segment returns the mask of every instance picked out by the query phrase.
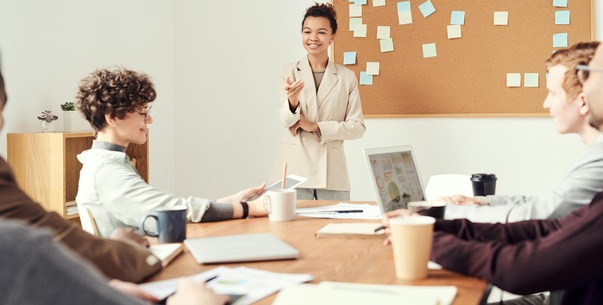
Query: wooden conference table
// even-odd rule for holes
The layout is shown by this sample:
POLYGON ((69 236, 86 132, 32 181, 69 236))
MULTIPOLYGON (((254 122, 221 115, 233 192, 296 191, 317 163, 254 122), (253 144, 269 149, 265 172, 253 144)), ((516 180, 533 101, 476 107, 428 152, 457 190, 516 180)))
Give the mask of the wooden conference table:
MULTIPOLYGON (((294 221, 284 222, 271 222, 266 218, 254 218, 198 224, 188 224, 186 235, 190 238, 252 233, 272 233, 300 251, 300 257, 295 260, 290 260, 227 264, 223 265, 230 267, 242 266, 276 272, 291 273, 308 273, 314 276, 312 283, 327 281, 384 284, 415 285, 455 285, 458 289, 453 304, 479 304, 487 285, 485 281, 444 270, 430 270, 428 278, 420 280, 404 281, 396 279, 394 268, 392 249, 383 245, 383 238, 351 238, 339 237, 319 238, 315 237, 315 232, 328 223, 341 222, 379 222, 375 220, 350 220, 297 217, 294 221)), ((186 249, 185 252, 176 258, 162 271, 150 279, 150 281, 162 280, 197 274, 214 268, 220 265, 199 265, 186 249)), ((310 207, 335 204, 339 201, 305 201, 299 200, 297 207, 310 207)), ((274 294, 254 304, 271 304, 276 295, 274 294)), ((357 203, 375 203, 373 202, 353 202, 357 203)))

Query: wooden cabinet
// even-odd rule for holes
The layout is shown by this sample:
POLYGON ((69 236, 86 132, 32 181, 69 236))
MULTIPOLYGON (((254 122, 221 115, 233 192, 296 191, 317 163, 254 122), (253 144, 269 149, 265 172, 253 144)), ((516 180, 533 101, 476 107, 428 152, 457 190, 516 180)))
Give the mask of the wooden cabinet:
MULTIPOLYGON (((90 148, 94 138, 92 132, 82 132, 68 133, 59 132, 55 133, 9 133, 7 140, 8 151, 7 159, 14 172, 18 184, 28 195, 47 209, 56 212, 66 219, 78 218, 78 213, 66 213, 66 203, 74 201, 78 190, 79 176, 82 165, 77 159, 77 155, 83 151, 90 148)), ((126 153, 134 160, 137 170, 144 180, 148 182, 148 142, 142 145, 130 145, 126 153)))

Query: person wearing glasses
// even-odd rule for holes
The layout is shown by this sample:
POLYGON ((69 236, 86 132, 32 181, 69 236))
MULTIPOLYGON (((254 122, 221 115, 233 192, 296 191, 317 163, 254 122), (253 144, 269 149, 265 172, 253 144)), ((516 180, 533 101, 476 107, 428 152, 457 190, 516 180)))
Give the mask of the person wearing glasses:
MULTIPOLYGON (((265 184, 244 190, 213 202, 207 199, 192 196, 180 197, 159 190, 147 184, 134 168, 125 152, 129 144, 143 144, 147 141, 148 125, 152 123, 151 106, 156 97, 154 86, 148 75, 121 68, 114 69, 99 69, 82 79, 79 84, 76 100, 76 106, 93 128, 97 136, 91 148, 78 155, 78 159, 83 165, 80 175, 79 186, 76 200, 78 207, 83 207, 93 218, 100 236, 106 236, 117 228, 125 227, 140 230, 141 221, 144 216, 159 208, 166 207, 183 206, 187 207, 187 219, 191 222, 214 221, 268 215, 259 198, 248 203, 244 200, 263 191, 265 184)), ((92 233, 93 229, 89 224, 86 229, 92 233)))
POLYGON ((596 53, 589 65, 577 65, 579 79, 584 85, 584 91, 588 104, 591 109, 590 122, 591 126, 603 131, 603 47, 600 45, 597 49, 596 53))
MULTIPOLYGON (((505 290, 517 294, 528 294, 551 290, 550 304, 576 305, 603 304, 603 262, 600 256, 603 250, 603 192, 598 192, 590 203, 575 210, 568 215, 557 219, 535 220, 501 224, 481 223, 474 223, 467 219, 445 220, 435 220, 431 260, 450 270, 484 279, 505 290)), ((600 45, 590 64, 588 59, 567 57, 572 64, 567 65, 566 77, 573 74, 575 80, 584 84, 584 89, 591 116, 591 124, 603 130, 603 81, 600 74, 603 66, 603 50, 600 45), (589 64, 588 73, 581 72, 579 65, 589 64)), ((388 218, 409 214, 407 210, 397 210, 384 215, 384 226, 388 227, 388 218)), ((513 300, 504 302, 510 304, 543 304, 543 299, 534 299, 529 303, 513 300)))
POLYGON ((357 79, 353 71, 335 63, 328 55, 329 46, 333 43, 337 29, 336 13, 331 3, 316 4, 307 9, 301 24, 302 44, 308 54, 298 61, 283 67, 281 73, 281 107, 278 115, 285 130, 278 152, 272 176, 272 181, 277 181, 282 175, 282 165, 286 160, 288 172, 307 178, 302 188, 297 188, 297 199, 350 200, 350 186, 343 144, 345 140, 358 139, 364 135, 365 129, 357 79))
POLYGON ((589 125, 590 110, 582 90, 582 85, 573 67, 578 64, 587 63, 593 56, 599 42, 582 42, 574 45, 570 48, 556 51, 546 62, 548 73, 547 89, 548 93, 543 105, 549 112, 560 134, 567 134, 574 133, 579 135, 582 141, 587 147, 572 165, 561 183, 549 191, 536 196, 525 196, 521 195, 513 196, 495 195, 471 197, 456 195, 440 198, 451 205, 447 206, 445 218, 449 219, 464 218, 478 222, 511 222, 534 219, 558 218, 566 215, 575 209, 589 203, 595 194, 603 190, 603 135, 596 129, 589 125))

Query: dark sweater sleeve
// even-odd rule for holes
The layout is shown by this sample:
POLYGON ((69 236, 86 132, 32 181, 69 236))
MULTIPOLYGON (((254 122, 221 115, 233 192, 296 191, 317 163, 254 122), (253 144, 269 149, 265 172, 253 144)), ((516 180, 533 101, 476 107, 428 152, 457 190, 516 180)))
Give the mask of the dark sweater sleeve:
POLYGON ((142 301, 123 294, 107 285, 106 280, 88 264, 83 261, 73 253, 51 239, 50 231, 36 229, 9 221, 0 221, 0 247, 2 255, 0 266, 3 270, 0 280, 2 291, 0 295, 0 303, 6 305, 29 304, 68 304, 107 305, 145 305, 142 301))
POLYGON ((488 280, 502 289, 517 294, 528 294, 540 291, 563 289, 589 282, 603 273, 603 266, 600 262, 600 255, 603 250, 603 196, 600 192, 590 204, 559 220, 538 220, 507 224, 474 224, 465 220, 438 223, 434 237, 432 251, 432 259, 447 269, 488 280))
POLYGON ((19 220, 29 225, 49 229, 53 232, 54 238, 93 264, 103 273, 109 277, 131 282, 140 282, 145 278, 161 270, 161 263, 147 250, 141 247, 118 241, 98 238, 69 223, 53 212, 49 212, 28 197, 24 192, 20 190, 8 165, 4 159, 0 158, 0 218, 15 220, 19 220))

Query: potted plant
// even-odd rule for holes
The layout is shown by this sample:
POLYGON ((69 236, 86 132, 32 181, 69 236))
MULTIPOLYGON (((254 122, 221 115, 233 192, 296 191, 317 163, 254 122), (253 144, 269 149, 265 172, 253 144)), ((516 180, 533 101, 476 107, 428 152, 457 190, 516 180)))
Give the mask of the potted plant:
POLYGON ((51 124, 53 121, 58 119, 58 116, 52 114, 50 110, 46 110, 40 113, 42 114, 36 117, 42 121, 42 128, 43 132, 50 132, 55 130, 51 124))
POLYGON ((67 102, 65 103, 60 105, 61 109, 64 111, 75 111, 75 104, 72 102, 67 102))
POLYGON ((68 102, 59 105, 63 111, 63 118, 64 116, 63 125, 63 131, 68 132, 81 131, 87 129, 83 125, 84 123, 81 117, 77 111, 76 111, 74 102, 68 102))

